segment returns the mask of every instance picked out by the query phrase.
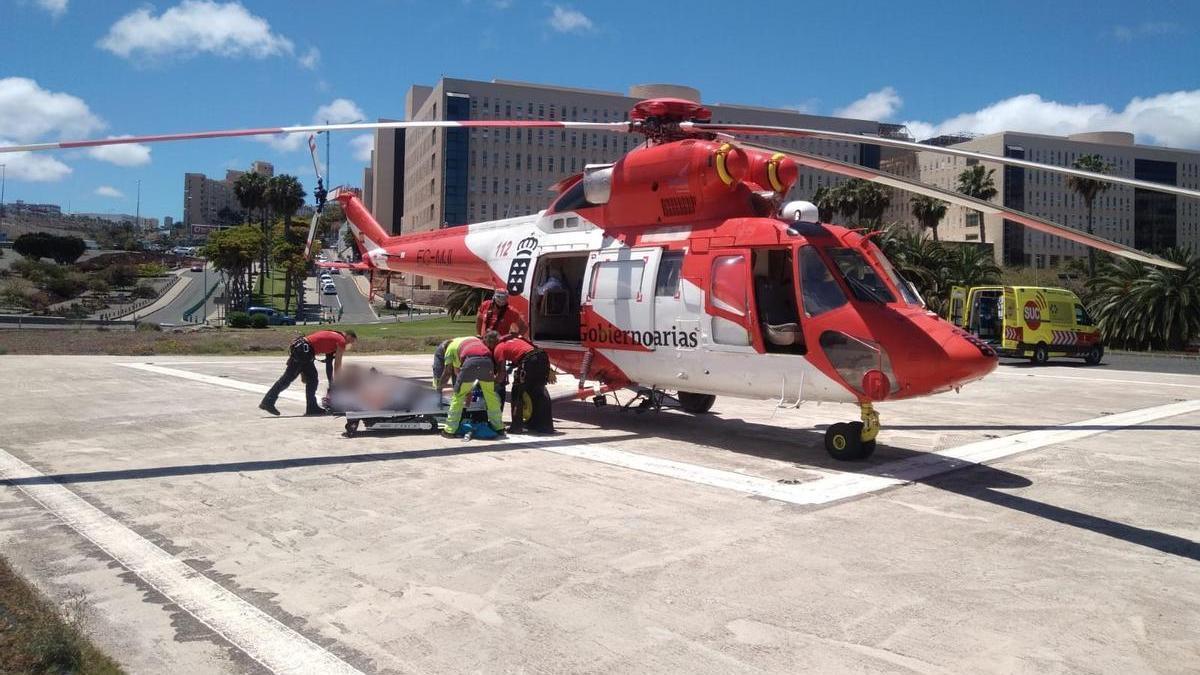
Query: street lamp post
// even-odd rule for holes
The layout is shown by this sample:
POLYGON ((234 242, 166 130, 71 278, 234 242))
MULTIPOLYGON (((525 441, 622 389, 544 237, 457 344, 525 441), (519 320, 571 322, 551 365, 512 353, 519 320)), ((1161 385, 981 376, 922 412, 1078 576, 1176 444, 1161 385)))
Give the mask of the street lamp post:
POLYGON ((4 199, 6 180, 6 164, 0 164, 0 219, 4 216, 5 203, 4 199))

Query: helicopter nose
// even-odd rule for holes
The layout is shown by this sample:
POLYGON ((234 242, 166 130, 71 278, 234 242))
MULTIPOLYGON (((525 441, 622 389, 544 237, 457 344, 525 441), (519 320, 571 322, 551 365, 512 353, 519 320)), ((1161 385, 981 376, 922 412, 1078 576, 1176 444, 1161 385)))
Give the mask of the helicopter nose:
POLYGON ((975 336, 960 330, 956 330, 941 344, 946 356, 945 374, 954 387, 980 379, 993 371, 998 366, 998 356, 993 348, 975 336))

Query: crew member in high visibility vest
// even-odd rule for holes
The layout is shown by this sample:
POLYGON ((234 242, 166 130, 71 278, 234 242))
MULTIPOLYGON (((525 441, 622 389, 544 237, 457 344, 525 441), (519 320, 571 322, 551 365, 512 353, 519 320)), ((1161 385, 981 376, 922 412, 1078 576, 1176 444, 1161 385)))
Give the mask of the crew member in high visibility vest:
POLYGON ((457 338, 450 341, 445 350, 444 369, 437 383, 439 395, 453 376, 454 383, 450 406, 443 434, 447 436, 456 436, 458 432, 467 399, 477 384, 480 388, 487 410, 489 425, 498 432, 504 433, 500 400, 495 390, 496 367, 492 355, 492 350, 499 341, 499 334, 490 330, 482 339, 474 336, 457 338))
POLYGON ((291 346, 285 371, 263 398, 259 407, 272 415, 280 415, 275 405, 280 393, 300 375, 305 384, 306 406, 306 415, 318 415, 325 414, 325 410, 319 406, 315 396, 318 386, 318 376, 314 361, 318 355, 326 355, 326 377, 330 383, 340 369, 343 353, 355 344, 357 337, 353 331, 344 331, 321 330, 294 340, 291 346))
POLYGON ((488 331, 496 331, 502 336, 508 334, 522 336, 526 335, 528 331, 528 325, 520 312, 510 306, 508 292, 503 289, 497 289, 490 300, 484 301, 479 308, 476 324, 477 334, 482 336, 488 331))

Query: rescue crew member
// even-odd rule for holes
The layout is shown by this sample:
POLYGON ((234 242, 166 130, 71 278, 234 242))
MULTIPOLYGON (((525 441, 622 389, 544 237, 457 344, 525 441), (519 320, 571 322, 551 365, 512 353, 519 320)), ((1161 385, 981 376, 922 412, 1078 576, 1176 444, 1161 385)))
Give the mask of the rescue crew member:
POLYGON ((528 327, 524 317, 516 310, 509 306, 508 292, 503 289, 497 289, 490 300, 484 301, 479 308, 476 323, 476 334, 481 336, 490 331, 495 331, 502 335, 509 334, 523 336, 527 333, 528 327))
POLYGON ((525 424, 524 409, 525 393, 529 395, 532 408, 528 425, 530 430, 539 433, 553 433, 554 429, 550 398, 546 387, 550 372, 549 358, 545 352, 524 338, 514 337, 500 342, 492 351, 498 370, 504 368, 506 363, 513 372, 511 412, 512 418, 509 431, 522 434, 525 424))
POLYGON ((486 406, 490 426, 498 432, 504 433, 500 401, 495 390, 494 382, 496 370, 491 351, 499 341, 499 334, 490 330, 482 339, 474 336, 457 338, 450 341, 445 351, 445 367, 436 387, 440 395, 452 375, 454 378, 453 393, 443 434, 452 437, 457 435, 467 398, 478 383, 486 406))
POLYGON ((298 337, 291 345, 288 361, 284 372, 263 398, 259 406, 263 410, 273 415, 281 414, 275 404, 280 393, 290 385, 299 374, 305 383, 306 395, 306 415, 325 415, 325 410, 318 405, 316 398, 318 379, 315 360, 318 355, 326 355, 326 380, 332 382, 335 375, 340 369, 343 353, 358 340, 354 331, 345 331, 321 330, 306 336, 298 337))

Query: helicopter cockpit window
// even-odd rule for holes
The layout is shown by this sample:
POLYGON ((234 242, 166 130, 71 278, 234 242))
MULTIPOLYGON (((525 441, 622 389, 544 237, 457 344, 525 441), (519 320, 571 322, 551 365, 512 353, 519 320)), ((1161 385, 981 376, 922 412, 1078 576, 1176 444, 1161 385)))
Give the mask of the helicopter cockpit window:
POLYGON ((802 246, 799 251, 798 260, 803 304, 806 314, 811 317, 845 305, 847 301, 844 293, 835 280, 832 272, 812 246, 802 246))
POLYGON ((868 245, 894 286, 899 290, 902 297, 906 304, 920 306, 924 306, 924 302, 913 286, 897 272, 892 264, 877 246, 872 241, 868 245))
POLYGON ((858 251, 848 248, 835 248, 828 251, 830 256, 839 269, 855 297, 861 301, 885 304, 895 302, 895 298, 892 292, 877 274, 875 270, 858 251))

